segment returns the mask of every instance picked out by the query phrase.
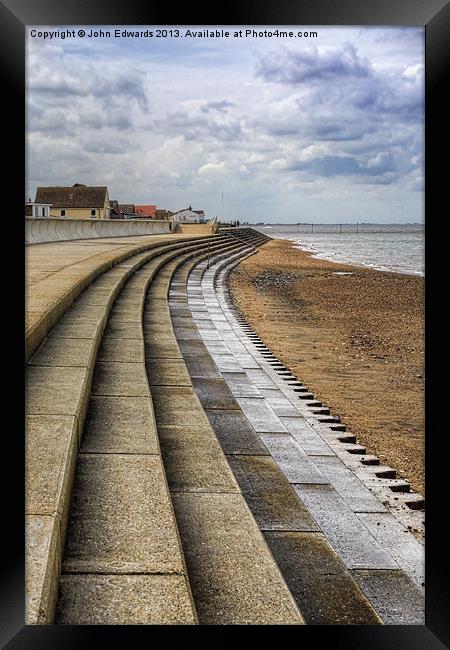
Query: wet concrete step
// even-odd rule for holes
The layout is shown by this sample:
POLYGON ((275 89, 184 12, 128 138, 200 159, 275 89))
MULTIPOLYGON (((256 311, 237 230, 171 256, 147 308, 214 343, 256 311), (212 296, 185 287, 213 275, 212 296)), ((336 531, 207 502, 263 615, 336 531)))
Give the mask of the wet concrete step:
MULTIPOLYGON (((276 559, 307 623, 344 623, 352 620, 361 624, 380 623, 379 618, 323 535, 319 531, 317 524, 297 496, 286 478, 269 454, 265 445, 257 442, 263 438, 267 446, 269 442, 280 444, 280 463, 285 453, 282 445, 285 434, 270 434, 259 436, 238 406, 244 401, 238 399, 223 404, 223 399, 212 402, 209 391, 199 390, 197 394, 220 441, 230 465, 248 504, 276 559), (316 561, 304 563, 306 549, 316 561), (334 580, 329 579, 333 565, 334 580), (297 552, 293 552, 292 545, 299 548, 297 552), (341 597, 335 597, 338 587, 341 597)), ((245 383, 237 382, 238 373, 221 372, 222 377, 227 376, 230 384, 244 396, 248 390, 245 383)), ((207 359, 207 349, 202 341, 196 341, 196 353, 207 359)), ((267 416, 252 419, 259 430, 266 430, 267 416)), ((292 478, 303 478, 305 474, 299 475, 300 468, 297 463, 291 466, 292 478)), ((225 381, 221 390, 222 396, 228 393, 225 381)))
MULTIPOLYGON (((385 507, 361 484, 353 473, 338 473, 337 479, 334 483, 336 494, 344 497, 356 512, 360 509, 371 509, 375 511, 367 513, 367 517, 389 517, 389 532, 379 535, 378 525, 373 527, 374 537, 368 535, 355 515, 348 506, 344 507, 326 533, 337 547, 339 553, 352 573, 354 578, 366 593, 366 597, 373 603, 378 612, 382 612, 383 620, 390 623, 399 622, 423 622, 423 598, 416 586, 406 574, 396 568, 394 557, 411 573, 420 581, 420 563, 423 556, 418 543, 414 540, 408 539, 409 545, 396 547, 395 539, 406 541, 405 534, 409 533, 390 513, 375 512, 385 507), (359 548, 356 543, 351 554, 339 540, 339 528, 350 526, 353 536, 359 535, 358 540, 363 549, 359 548), (371 588, 376 575, 380 575, 381 566, 384 578, 381 582, 391 586, 389 593, 385 593, 380 589, 371 588), (374 568, 367 569, 362 580, 360 573, 354 571, 355 564, 360 560, 359 556, 374 568), (382 550, 383 543, 390 548, 388 554, 382 550), (381 546, 374 539, 380 537, 381 546), (394 583, 397 587, 392 589, 394 583)), ((323 461, 334 460, 334 464, 329 467, 329 479, 333 477, 338 467, 346 468, 338 458, 329 458, 331 450, 327 452, 323 447, 311 446, 310 436, 306 438, 298 436, 300 441, 315 455, 319 454, 317 460, 321 460, 324 452, 323 461)), ((314 513, 318 507, 318 514, 330 495, 325 486, 311 485, 311 488, 317 487, 319 494, 318 501, 312 501, 314 513), (325 490, 320 497, 321 489, 325 490)), ((331 443, 333 438, 328 435, 333 428, 346 430, 344 425, 327 426, 325 422, 317 427, 331 443)), ((208 329, 202 336, 206 345, 210 346, 213 332, 208 329)), ((357 455, 348 454, 342 447, 340 453, 354 459, 353 463, 363 467, 357 455)), ((220 288, 220 283, 210 276, 205 279, 206 287, 210 287, 212 283, 220 288)), ((220 426, 219 432, 222 441, 226 441, 226 433, 230 426, 220 426)), ((295 418, 281 418, 284 425, 290 429, 295 418)), ((233 443, 229 447, 230 451, 235 453, 239 443, 233 438, 233 443)), ((338 499, 329 509, 330 516, 339 504, 344 504, 338 499)), ((213 421, 223 425, 223 418, 215 415, 213 421)), ((392 484, 392 480, 374 478, 375 481, 383 481, 387 484, 392 484)), ((209 288, 205 294, 205 302, 208 302, 211 289, 209 288)), ((231 339, 223 333, 222 338, 228 345, 231 339)), ((201 297, 195 289, 195 301, 201 297)), ((195 284, 190 281, 190 290, 194 290, 195 284)), ((199 327, 204 327, 203 320, 197 323, 199 327)), ((302 433, 294 429, 295 436, 302 433)), ((258 375, 258 382, 263 381, 258 375)), ((403 498, 403 493, 396 493, 403 498)), ((245 372, 262 372, 254 370, 245 372)), ((229 410, 226 414, 235 413, 229 410)), ((318 435, 311 431, 311 435, 318 435)))
MULTIPOLYGON (((187 563, 189 576, 200 622, 205 624, 232 623, 236 624, 301 623, 302 618, 247 507, 190 380, 186 386, 186 375, 183 371, 176 380, 168 360, 160 359, 161 365, 157 380, 152 377, 152 366, 147 358, 148 376, 155 406, 155 416, 170 488, 187 563)), ((183 345, 191 346, 201 340, 188 335, 196 329, 187 325, 175 328, 183 345)), ((185 282, 193 265, 187 264, 173 275, 175 283, 185 282)), ((205 373, 202 357, 197 350, 198 370, 205 373)), ((149 292, 147 300, 147 312, 152 314, 152 297, 149 292)), ((168 280, 161 279, 161 291, 167 291, 168 280)), ((152 334, 146 336, 148 349, 152 350, 152 334)), ((170 329, 170 315, 165 326, 170 329)))

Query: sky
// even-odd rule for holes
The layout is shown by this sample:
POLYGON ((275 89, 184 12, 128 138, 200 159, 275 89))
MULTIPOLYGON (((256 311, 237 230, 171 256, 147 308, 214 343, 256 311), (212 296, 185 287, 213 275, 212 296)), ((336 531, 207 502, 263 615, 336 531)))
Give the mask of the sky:
MULTIPOLYGON (((221 217, 254 223, 348 223, 355 222, 400 223, 424 222, 424 31, 422 27, 278 27, 284 31, 317 31, 317 37, 232 36, 240 27, 218 27, 230 31, 230 37, 186 37, 186 27, 179 28, 180 37, 114 37, 116 26, 85 27, 86 37, 46 38, 32 37, 28 27, 26 108, 27 152, 26 198, 34 199, 37 185, 107 185, 110 198, 122 203, 151 204, 174 211, 188 206, 204 210, 208 218, 221 217), (90 29, 111 31, 111 37, 89 37, 90 29)), ((73 26, 38 27, 39 32, 73 30, 73 26)), ((155 28, 125 26, 121 29, 155 32, 155 28)), ((258 31, 277 29, 257 26, 258 31)))

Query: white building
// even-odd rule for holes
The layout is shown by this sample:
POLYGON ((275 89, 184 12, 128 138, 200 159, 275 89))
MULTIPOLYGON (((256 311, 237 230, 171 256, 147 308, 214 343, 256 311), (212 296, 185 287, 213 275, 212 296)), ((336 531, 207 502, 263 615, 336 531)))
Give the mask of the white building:
POLYGON ((182 209, 177 211, 172 214, 171 219, 176 222, 193 223, 205 223, 206 219, 203 211, 195 211, 190 208, 182 209))
POLYGON ((44 217, 50 218, 50 209, 53 204, 41 203, 29 202, 25 204, 25 216, 36 217, 44 217))

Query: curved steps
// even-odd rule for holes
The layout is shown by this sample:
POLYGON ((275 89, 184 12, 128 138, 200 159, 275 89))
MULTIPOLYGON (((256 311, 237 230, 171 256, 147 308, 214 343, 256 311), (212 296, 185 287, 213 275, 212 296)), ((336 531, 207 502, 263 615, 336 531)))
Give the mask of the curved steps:
MULTIPOLYGON (((57 584, 67 524, 77 453, 86 414, 96 355, 109 316, 106 334, 114 334, 119 326, 115 312, 120 304, 116 298, 126 281, 146 262, 153 266, 147 270, 153 274, 169 260, 180 254, 180 246, 191 251, 208 243, 199 239, 197 243, 174 243, 138 255, 120 264, 93 282, 63 318, 59 321, 31 360, 26 373, 26 467, 27 605, 26 620, 30 623, 52 622, 55 607, 57 584)), ((215 246, 223 245, 224 238, 215 238, 215 246)), ((133 323, 121 326, 129 331, 133 323)))
POLYGON ((26 312, 25 361, 28 362, 49 331, 68 309, 74 301, 97 277, 130 258, 145 251, 156 250, 171 242, 183 243, 200 237, 195 235, 190 236, 170 235, 154 235, 150 237, 134 237, 111 239, 45 243, 26 246, 26 312))
MULTIPOLYGON (((185 326, 182 308, 175 317, 172 331, 170 315, 166 309, 162 315, 157 307, 161 294, 167 295, 170 277, 178 263, 172 263, 173 269, 164 277, 158 277, 148 292, 144 317, 144 333, 146 345, 146 363, 162 454, 186 560, 191 587, 200 624, 300 624, 303 620, 238 486, 192 385, 190 374, 178 350, 177 340, 191 343, 196 339, 192 325, 185 326), (164 354, 158 341, 158 333, 162 327, 166 333, 168 345, 164 354)), ((169 301, 181 304, 186 285, 183 277, 198 260, 175 271, 169 301)), ((197 355, 197 362, 205 373, 211 372, 197 355)))
POLYGON ((323 422, 329 411, 269 351, 233 307, 223 283, 231 267, 269 238, 243 227, 208 238, 172 241, 128 258, 93 281, 51 331, 27 366, 27 623, 112 624, 261 624, 421 622, 421 596, 397 562, 378 572, 358 564, 359 548, 360 532, 350 544, 334 537, 333 526, 347 530, 350 514, 357 517, 375 544, 384 544, 385 525, 393 537, 389 552, 403 552, 395 546, 399 534, 384 512, 362 512, 347 505, 328 523, 320 516, 320 500, 312 498, 311 487, 333 496, 329 504, 347 502, 348 474, 324 473, 331 454, 347 454, 360 469, 359 480, 396 489, 395 498, 408 498, 407 487, 369 455, 348 452, 359 448, 338 420, 323 422), (302 421, 302 426, 288 435, 305 451, 293 459, 283 431, 274 431, 276 421, 284 425, 302 421), (267 406, 262 418, 249 407, 262 398, 267 406), (382 531, 376 529, 374 516, 382 519, 382 531), (349 563, 343 547, 356 554, 349 563))

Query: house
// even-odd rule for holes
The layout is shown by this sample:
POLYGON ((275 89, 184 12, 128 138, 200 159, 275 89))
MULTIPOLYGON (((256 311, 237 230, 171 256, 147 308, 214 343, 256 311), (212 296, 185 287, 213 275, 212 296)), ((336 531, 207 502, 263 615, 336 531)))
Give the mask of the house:
POLYGON ((25 204, 25 216, 36 217, 50 217, 50 212, 51 204, 43 203, 35 203, 30 201, 25 204))
POLYGON ((109 201, 110 207, 110 219, 123 219, 124 215, 120 213, 119 209, 119 205, 117 200, 111 200, 109 201))
POLYGON ((51 204, 50 213, 50 217, 60 217, 84 219, 110 219, 110 209, 108 191, 107 187, 93 187, 77 183, 70 187, 63 187, 59 186, 49 187, 38 187, 36 192, 35 203, 40 204, 51 204))
POLYGON ((196 210, 192 211, 194 212, 200 216, 200 222, 205 222, 206 220, 205 214, 203 210, 196 210))
POLYGON ((144 218, 151 219, 155 219, 156 217, 156 205, 135 205, 135 209, 138 216, 144 218))
POLYGON ((168 220, 171 218, 172 214, 171 212, 165 209, 156 209, 156 220, 168 220))
POLYGON ((179 222, 192 223, 203 223, 206 221, 205 216, 203 211, 193 211, 190 205, 189 208, 182 209, 174 212, 171 218, 175 221, 179 222))
POLYGON ((119 212, 125 219, 134 219, 139 217, 136 213, 135 205, 133 204, 118 204, 119 212))

